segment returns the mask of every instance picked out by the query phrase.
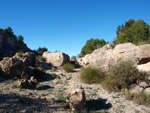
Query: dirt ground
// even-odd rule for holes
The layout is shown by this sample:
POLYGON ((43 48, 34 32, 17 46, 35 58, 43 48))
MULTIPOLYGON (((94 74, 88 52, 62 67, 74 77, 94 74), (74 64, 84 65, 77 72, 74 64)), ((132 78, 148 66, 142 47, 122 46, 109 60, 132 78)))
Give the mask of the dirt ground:
POLYGON ((44 81, 39 83, 40 87, 41 85, 41 90, 22 89, 17 87, 16 88, 17 80, 10 80, 0 79, 0 113, 70 113, 72 112, 70 108, 66 105, 65 100, 68 91, 72 88, 77 85, 81 85, 85 90, 87 102, 86 108, 80 112, 83 113, 134 113, 150 113, 150 108, 142 105, 139 105, 132 101, 126 99, 126 98, 123 93, 109 92, 105 90, 104 90, 100 84, 94 84, 90 85, 82 83, 79 79, 79 77, 80 69, 76 69, 75 71, 71 73, 67 73, 60 68, 59 68, 54 71, 53 71, 49 69, 46 71, 46 75, 47 79, 44 81), (55 79, 52 79, 52 75, 56 77, 55 79))

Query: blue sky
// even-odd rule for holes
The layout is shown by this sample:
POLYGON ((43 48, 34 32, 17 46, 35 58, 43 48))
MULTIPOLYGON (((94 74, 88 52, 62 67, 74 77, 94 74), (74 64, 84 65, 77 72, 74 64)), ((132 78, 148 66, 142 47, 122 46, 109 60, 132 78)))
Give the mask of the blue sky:
POLYGON ((92 38, 104 39, 109 42, 113 40, 114 37, 116 37, 116 30, 119 25, 123 24, 131 18, 136 20, 143 19, 146 23, 150 24, 150 0, 0 0, 0 9, 1 7, 0 16, 0 28, 6 28, 9 26, 11 27, 16 35, 20 35, 20 34, 24 36, 24 41, 30 49, 36 49, 39 47, 47 47, 50 52, 59 51, 69 54, 70 56, 79 54, 82 48, 86 43, 86 41, 92 38))

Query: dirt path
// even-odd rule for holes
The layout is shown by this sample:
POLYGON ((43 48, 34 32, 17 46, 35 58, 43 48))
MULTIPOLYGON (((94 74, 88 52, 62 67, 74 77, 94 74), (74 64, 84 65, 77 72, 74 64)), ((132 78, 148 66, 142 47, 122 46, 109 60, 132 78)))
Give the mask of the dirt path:
MULTIPOLYGON (((131 101, 126 99, 124 95, 121 93, 111 93, 103 89, 101 85, 97 84, 90 85, 86 84, 80 82, 79 77, 79 70, 74 71, 76 72, 71 73, 67 73, 64 71, 60 69, 59 69, 54 72, 50 71, 52 70, 47 70, 47 75, 48 79, 47 80, 40 83, 38 83, 42 86, 42 90, 37 90, 21 89, 16 87, 16 81, 10 80, 4 82, 0 82, 0 112, 10 112, 33 113, 39 112, 42 113, 69 113, 72 111, 68 108, 66 108, 65 99, 67 93, 69 89, 76 85, 80 85, 85 89, 87 101, 88 109, 92 112, 99 112, 120 113, 150 113, 150 108, 149 108, 145 106, 139 105, 131 101), (57 78, 53 80, 51 79, 51 75, 49 74, 55 75, 57 78)), ((81 111, 86 113, 86 110, 81 111)))

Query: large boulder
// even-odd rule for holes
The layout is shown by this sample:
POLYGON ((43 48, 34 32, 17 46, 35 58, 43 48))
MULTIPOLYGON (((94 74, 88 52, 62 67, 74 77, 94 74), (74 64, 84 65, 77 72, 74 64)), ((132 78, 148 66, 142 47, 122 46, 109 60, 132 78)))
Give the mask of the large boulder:
POLYGON ((70 107, 73 111, 76 110, 80 110, 84 108, 86 104, 86 100, 85 93, 84 89, 80 86, 76 86, 76 87, 69 91, 67 97, 66 102, 70 107))
POLYGON ((58 66, 56 67, 61 66, 66 63, 70 61, 70 57, 66 54, 61 52, 49 53, 51 52, 44 52, 43 54, 44 55, 42 56, 46 58, 46 62, 49 63, 50 63, 54 66, 58 66))
POLYGON ((22 72, 25 68, 25 67, 30 66, 34 66, 35 62, 35 54, 31 52, 25 52, 27 53, 23 53, 21 54, 17 53, 12 57, 5 57, 1 62, 0 60, 0 65, 3 72, 7 74, 7 75, 16 76, 20 77, 20 76, 22 72))
POLYGON ((114 49, 112 49, 110 44, 108 44, 101 48, 97 49, 92 53, 87 55, 82 58, 79 58, 78 61, 81 65, 85 66, 89 65, 98 67, 104 69, 105 71, 109 71, 110 67, 110 65, 119 61, 120 60, 131 60, 137 64, 138 65, 145 64, 149 62, 150 60, 150 51, 149 53, 150 48, 150 44, 143 45, 139 46, 137 46, 131 43, 123 43, 125 44, 120 44, 116 45, 114 49))
POLYGON ((5 57, 11 57, 15 55, 16 53, 17 52, 21 50, 21 51, 26 52, 30 52, 31 50, 26 46, 27 45, 23 43, 14 38, 9 36, 1 31, 0 32, 0 60, 1 60, 5 57))

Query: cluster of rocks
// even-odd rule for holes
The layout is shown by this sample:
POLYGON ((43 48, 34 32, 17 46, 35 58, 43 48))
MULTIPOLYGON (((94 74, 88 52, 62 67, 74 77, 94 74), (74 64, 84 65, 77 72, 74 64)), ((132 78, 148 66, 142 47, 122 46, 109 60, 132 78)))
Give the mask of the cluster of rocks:
POLYGON ((18 53, 17 53, 12 57, 6 57, 2 59, 4 60, 0 61, 0 65, 3 72, 8 75, 13 77, 17 76, 15 77, 20 77, 24 69, 29 67, 30 66, 34 67, 35 63, 35 54, 31 52, 25 52, 27 53, 22 53, 21 55, 18 53))
POLYGON ((32 76, 28 79, 22 79, 18 81, 18 85, 17 86, 21 88, 25 88, 34 89, 36 88, 38 81, 37 83, 37 78, 36 80, 34 76, 32 76))
MULTIPOLYGON (((91 54, 89 54, 83 57, 78 59, 78 62, 85 67, 86 66, 94 66, 99 68, 104 69, 105 72, 109 71, 111 65, 123 60, 129 61, 127 60, 129 60, 134 62, 137 67, 137 68, 139 71, 143 71, 150 74, 150 51, 149 53, 150 48, 150 44, 143 45, 139 46, 137 46, 131 43, 125 43, 123 44, 119 44, 114 47, 116 48, 111 48, 113 47, 109 44, 105 45, 104 47, 97 49, 91 54)), ((138 93, 142 91, 146 91, 145 92, 150 94, 150 77, 147 77, 147 79, 139 79, 136 83, 131 85, 129 89, 130 89, 130 93, 138 93)))

